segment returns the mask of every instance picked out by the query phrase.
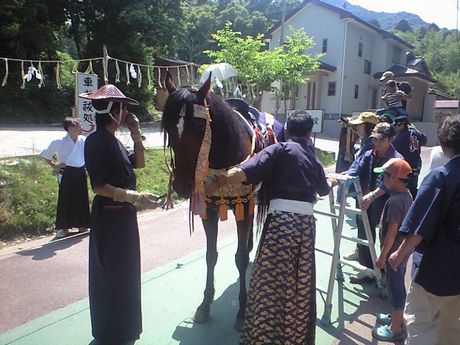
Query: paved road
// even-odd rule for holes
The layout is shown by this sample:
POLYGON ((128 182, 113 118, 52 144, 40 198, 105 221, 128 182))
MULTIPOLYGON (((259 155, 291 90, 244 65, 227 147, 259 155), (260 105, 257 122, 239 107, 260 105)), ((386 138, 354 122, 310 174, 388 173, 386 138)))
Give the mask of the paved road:
MULTIPOLYGON (((59 126, 31 126, 25 127, 11 126, 7 127, 3 126, 0 129, 0 158, 17 156, 34 155, 39 153, 48 146, 51 141, 62 138, 67 133, 59 126)), ((146 147, 162 147, 164 139, 162 134, 158 125, 154 126, 143 125, 142 129, 146 137, 146 147)), ((321 149, 331 152, 337 153, 338 149, 338 142, 335 140, 330 140, 318 137, 315 142, 316 146, 321 149)), ((117 133, 118 138, 126 145, 131 145, 131 140, 126 129, 117 133)))

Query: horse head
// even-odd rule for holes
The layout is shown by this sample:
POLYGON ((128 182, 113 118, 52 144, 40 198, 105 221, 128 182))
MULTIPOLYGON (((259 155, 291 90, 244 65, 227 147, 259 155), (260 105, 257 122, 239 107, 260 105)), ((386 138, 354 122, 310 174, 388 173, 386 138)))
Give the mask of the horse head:
POLYGON ((197 115, 197 111, 202 110, 206 107, 206 98, 209 92, 211 84, 211 75, 199 90, 188 88, 176 88, 171 75, 168 71, 164 82, 169 94, 165 104, 162 120, 162 129, 167 133, 168 139, 168 146, 171 147, 174 153, 173 164, 173 187, 180 197, 189 198, 193 190, 196 165, 198 155, 203 139, 206 123, 206 119, 197 115))

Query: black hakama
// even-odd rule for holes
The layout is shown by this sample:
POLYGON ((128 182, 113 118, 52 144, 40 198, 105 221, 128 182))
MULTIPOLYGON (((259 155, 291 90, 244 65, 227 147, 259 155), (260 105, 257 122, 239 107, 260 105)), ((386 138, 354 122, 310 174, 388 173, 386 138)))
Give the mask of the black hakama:
MULTIPOLYGON (((136 209, 132 204, 125 202, 116 202, 109 198, 97 195, 94 199, 91 214, 91 224, 89 258, 89 294, 92 334, 101 344, 121 344, 127 341, 133 341, 139 338, 142 331, 140 265, 140 248, 136 209)), ((101 128, 87 138, 85 148, 85 160, 92 186, 102 186, 107 183, 122 188, 135 189, 136 180, 131 161, 126 150, 112 134, 101 128)))
POLYGON ((89 261, 89 289, 91 320, 94 338, 104 344, 120 344, 125 341, 138 339, 142 331, 141 308, 140 259, 139 239, 136 210, 133 205, 126 203, 115 203, 110 200, 96 196, 93 204, 92 213, 93 221, 90 234, 89 261))
POLYGON ((59 187, 56 220, 56 229, 89 228, 90 224, 89 202, 87 180, 85 167, 76 167, 66 166, 62 175, 59 187))

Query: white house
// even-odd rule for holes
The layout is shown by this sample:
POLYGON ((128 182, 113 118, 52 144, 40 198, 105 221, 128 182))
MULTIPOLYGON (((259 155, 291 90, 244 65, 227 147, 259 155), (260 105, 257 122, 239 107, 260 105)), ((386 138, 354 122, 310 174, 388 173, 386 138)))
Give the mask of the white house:
MULTIPOLYGON (((356 112, 379 108, 380 89, 378 81, 384 71, 393 70, 397 79, 406 80, 413 84, 412 99, 408 104, 408 111, 413 121, 421 121, 432 117, 432 105, 435 99, 426 91, 435 82, 428 75, 407 64, 406 54, 414 47, 410 44, 392 33, 383 30, 355 16, 349 12, 318 0, 306 0, 285 19, 284 40, 289 34, 289 28, 302 29, 313 39, 315 44, 307 53, 311 54, 324 53, 319 70, 312 74, 307 84, 299 85, 292 93, 292 99, 288 103, 288 109, 324 109, 326 119, 336 119, 339 115, 348 116, 356 112)), ((276 113, 276 98, 270 94, 264 94, 261 107, 265 111, 276 113)), ((270 50, 280 45, 281 26, 277 25, 267 35, 270 40, 270 50)), ((281 104, 280 112, 284 112, 281 104)))

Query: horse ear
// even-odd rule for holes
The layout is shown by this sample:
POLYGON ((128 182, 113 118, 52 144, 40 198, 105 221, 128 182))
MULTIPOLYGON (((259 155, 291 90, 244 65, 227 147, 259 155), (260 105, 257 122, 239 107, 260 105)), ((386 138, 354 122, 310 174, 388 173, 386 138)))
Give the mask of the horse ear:
POLYGON ((165 82, 164 82, 167 89, 169 93, 170 94, 172 94, 175 90, 176 92, 176 87, 173 81, 171 73, 168 71, 166 71, 166 73, 165 82))
POLYGON ((212 72, 210 72, 208 78, 200 88, 198 92, 198 94, 204 101, 208 95, 210 91, 211 87, 211 82, 212 72))

